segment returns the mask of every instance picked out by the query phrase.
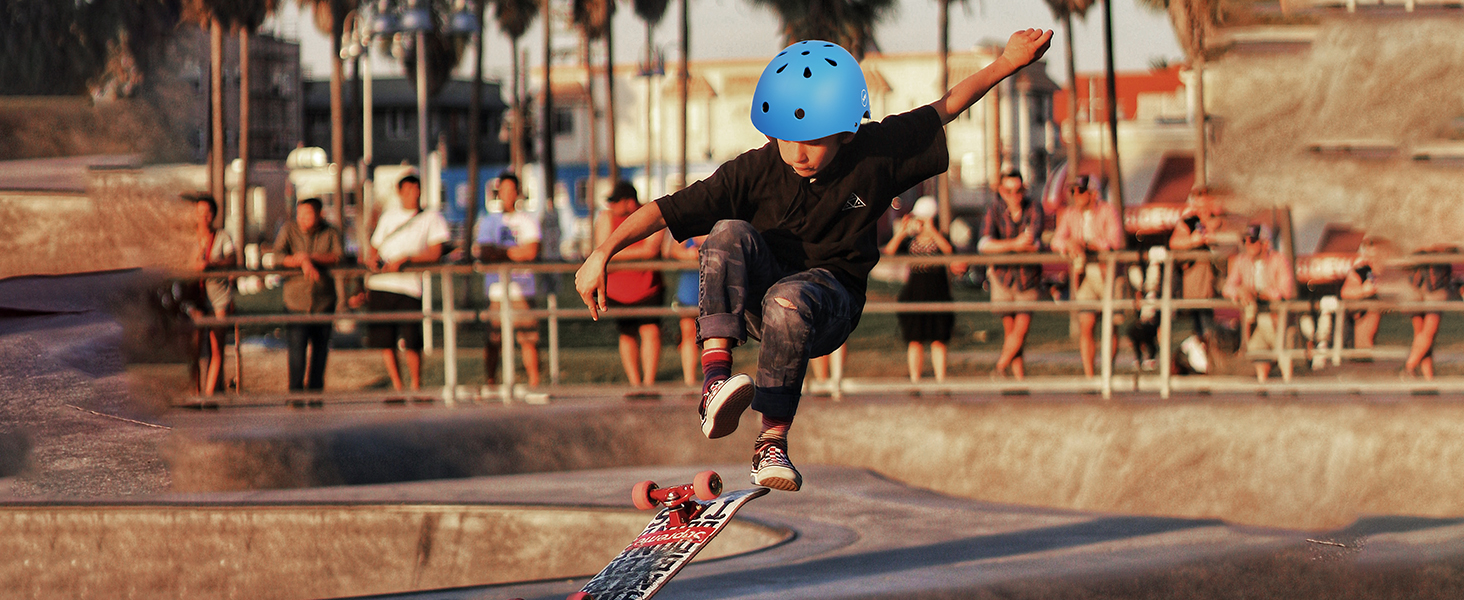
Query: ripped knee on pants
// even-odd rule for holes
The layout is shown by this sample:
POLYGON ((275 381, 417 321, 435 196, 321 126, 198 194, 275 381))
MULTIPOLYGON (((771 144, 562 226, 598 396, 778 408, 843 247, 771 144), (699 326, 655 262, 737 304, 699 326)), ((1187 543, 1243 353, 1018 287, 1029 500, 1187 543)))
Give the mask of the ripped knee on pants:
POLYGON ((781 297, 774 297, 773 299, 775 303, 782 307, 786 309, 793 310, 797 310, 797 306, 791 301, 781 297))

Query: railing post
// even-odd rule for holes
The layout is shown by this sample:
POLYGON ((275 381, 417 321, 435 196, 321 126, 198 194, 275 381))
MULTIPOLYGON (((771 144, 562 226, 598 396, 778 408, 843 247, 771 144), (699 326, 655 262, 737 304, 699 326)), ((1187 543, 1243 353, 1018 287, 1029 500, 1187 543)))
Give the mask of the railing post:
POLYGON ((547 306, 549 310, 548 321, 549 347, 549 364, 551 384, 557 386, 560 382, 560 366, 559 321, 558 314, 557 293, 550 293, 547 297, 547 306))
POLYGON ((831 399, 836 400, 842 400, 842 383, 844 368, 844 362, 846 351, 846 344, 840 345, 832 354, 830 364, 831 399))
POLYGON ((421 276, 421 284, 423 292, 422 299, 422 310, 424 317, 422 321, 423 331, 423 356, 431 356, 434 352, 434 337, 433 324, 430 315, 433 303, 432 271, 422 271, 421 276))
POLYGON ((1282 374, 1284 382, 1288 383, 1292 380, 1293 369, 1288 342, 1289 301, 1281 301, 1281 308, 1273 325, 1276 337, 1276 346, 1275 353, 1277 362, 1282 374))
POLYGON ((1171 392, 1172 362, 1171 346, 1172 342, 1173 304, 1173 282, 1174 258, 1172 253, 1166 253, 1163 264, 1162 286, 1160 305, 1160 327, 1158 340, 1160 379, 1160 394, 1162 399, 1169 399, 1171 392))
POLYGON ((506 262, 499 269, 499 284, 502 295, 500 302, 501 370, 502 387, 500 392, 500 396, 504 404, 512 403, 516 360, 514 352, 513 320, 513 309, 511 305, 510 282, 510 270, 506 262))
POLYGON ((1334 336, 1331 355, 1331 361, 1333 366, 1340 366, 1343 345, 1345 337, 1344 332, 1347 321, 1347 317, 1348 313, 1343 300, 1339 296, 1337 309, 1333 317, 1333 338, 1334 336))
POLYGON ((1115 281, 1116 265, 1116 253, 1109 253, 1106 259, 1104 279, 1101 343, 1100 353, 1101 379, 1101 393, 1103 400, 1112 399, 1112 380, 1114 356, 1113 347, 1113 333, 1114 305, 1113 290, 1115 281))
POLYGON ((441 273, 442 299, 442 316, 444 332, 444 382, 443 399, 446 406, 453 407, 456 401, 458 380, 457 347, 457 321, 455 312, 455 294, 453 274, 445 270, 441 273))

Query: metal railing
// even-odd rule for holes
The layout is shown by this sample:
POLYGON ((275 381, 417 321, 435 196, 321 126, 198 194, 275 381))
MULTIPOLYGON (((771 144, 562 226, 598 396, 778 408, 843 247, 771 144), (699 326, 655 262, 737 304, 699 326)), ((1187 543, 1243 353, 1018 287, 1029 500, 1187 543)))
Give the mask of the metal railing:
MULTIPOLYGON (((934 312, 974 313, 1045 312, 1100 312, 1099 375, 1094 379, 1062 382, 1053 389, 1098 391, 1106 400, 1114 394, 1114 313, 1151 307, 1159 314, 1157 391, 1163 399, 1172 395, 1175 379, 1172 371, 1173 321, 1176 311, 1236 308, 1240 305, 1224 299, 1187 300, 1175 298, 1175 264, 1195 260, 1213 260, 1226 254, 1206 251, 1169 252, 1162 263, 1159 298, 1144 300, 1114 297, 1118 267, 1140 262, 1137 251, 1101 252, 1106 279, 1102 299, 995 303, 984 301, 900 303, 896 302, 868 302, 863 312, 870 314, 934 312)), ((235 327, 236 390, 242 394, 239 326, 359 322, 422 322, 429 352, 432 347, 431 333, 434 322, 443 325, 444 381, 441 399, 450 406, 459 400, 458 327, 465 322, 489 323, 494 316, 489 309, 458 309, 455 277, 495 274, 504 282, 514 273, 553 274, 573 273, 580 265, 572 263, 490 263, 465 265, 439 264, 407 267, 404 272, 420 272, 424 279, 423 309, 419 312, 342 312, 331 314, 275 314, 193 318, 199 328, 235 327), (434 311, 433 278, 439 281, 441 309, 434 311)), ((559 306, 557 294, 550 293, 544 308, 516 309, 511 302, 498 302, 502 361, 498 397, 505 403, 515 400, 515 342, 512 329, 515 317, 547 320, 550 385, 560 386, 560 322, 592 318, 577 297, 569 308, 559 306)), ((937 256, 882 256, 882 265, 1015 265, 1070 264, 1070 258, 1052 253, 996 255, 960 254, 937 256)), ((1380 300, 1340 301, 1336 314, 1372 309, 1408 312, 1464 312, 1464 302, 1404 302, 1380 300)), ((602 318, 697 316, 696 307, 664 307, 612 308, 600 314, 602 318)), ((237 270, 170 273, 175 279, 299 276, 299 270, 237 270)), ((609 270, 696 271, 697 261, 654 260, 613 262, 609 270)), ((981 384, 927 384, 930 388, 947 391, 963 389, 1009 390, 1042 388, 1043 384, 1029 380, 981 384)), ((1279 335, 1271 356, 1281 367, 1284 383, 1292 379, 1291 361, 1302 351, 1288 346, 1289 335, 1279 335)), ((1413 255, 1388 262, 1393 267, 1464 262, 1464 254, 1413 255)), ((1313 310, 1311 300, 1272 302, 1269 308, 1280 313, 1279 326, 1284 334, 1291 314, 1313 310)), ((1339 365, 1344 355, 1361 355, 1367 351, 1343 351, 1343 328, 1339 320, 1329 352, 1332 365, 1339 365)), ((346 279, 373 274, 363 267, 338 267, 330 270, 341 293, 346 279)), ((837 397, 850 390, 837 359, 831 374, 831 393, 837 397)), ((1429 386, 1464 389, 1464 382, 1443 381, 1429 386)), ((1136 377, 1134 391, 1156 387, 1141 385, 1136 377)), ((878 390, 881 386, 866 386, 862 389, 878 390)))

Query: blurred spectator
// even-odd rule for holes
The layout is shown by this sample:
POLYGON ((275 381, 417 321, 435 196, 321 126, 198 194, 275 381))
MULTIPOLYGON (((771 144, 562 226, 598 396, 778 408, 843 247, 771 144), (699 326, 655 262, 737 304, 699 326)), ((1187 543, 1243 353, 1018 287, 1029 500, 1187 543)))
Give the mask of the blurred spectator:
MULTIPOLYGON (((1382 274, 1383 264, 1379 259, 1378 243, 1374 238, 1365 237, 1359 247, 1359 256, 1346 276, 1340 291, 1341 298, 1348 301, 1367 300, 1374 300, 1378 298, 1378 280, 1382 274)), ((1373 348, 1382 313, 1380 309, 1373 308, 1353 313, 1354 349, 1369 349, 1373 348)))
MULTIPOLYGON (((397 187, 400 205, 387 210, 381 215, 366 252, 368 265, 377 273, 366 278, 367 306, 375 312, 422 311, 423 277, 419 272, 401 273, 401 269, 410 264, 436 263, 443 255, 443 244, 451 239, 446 220, 437 211, 420 209, 421 184, 418 176, 408 174, 399 181, 397 187)), ((411 390, 419 390, 421 385, 421 351, 423 347, 423 333, 420 322, 374 323, 367 326, 366 347, 381 349, 386 369, 394 389, 400 391, 404 387, 396 351, 400 338, 411 379, 411 390)))
MULTIPOLYGON (((290 277, 284 284, 284 302, 288 312, 300 314, 332 314, 336 311, 337 297, 335 283, 328 269, 339 262, 343 252, 342 236, 339 230, 321 218, 321 201, 316 198, 308 198, 297 202, 295 219, 285 223, 276 238, 274 252, 283 267, 301 269, 303 275, 290 277)), ((332 329, 331 323, 292 325, 288 327, 289 359, 289 390, 322 390, 332 329), (307 369, 307 349, 309 357, 307 369)))
MULTIPOLYGON (((1034 253, 1040 250, 1043 215, 1041 203, 1026 197, 1026 187, 1019 171, 1007 171, 1000 179, 997 199, 985 214, 977 251, 986 254, 1034 253)), ((1041 269, 1038 264, 1014 266, 991 266, 987 278, 993 303, 1032 302, 1037 300, 1041 269)), ((995 366, 995 375, 1003 377, 1009 368, 1016 379, 1024 379, 1023 349, 1031 321, 1031 312, 1001 313, 1004 335, 1002 351, 995 366)))
MULTIPOLYGON (((1250 225, 1242 238, 1242 251, 1230 259, 1227 279, 1224 288, 1225 297, 1242 305, 1244 317, 1243 327, 1254 325, 1246 348, 1247 352, 1256 353, 1274 350, 1284 334, 1286 326, 1277 313, 1265 304, 1294 298, 1295 294, 1294 274, 1291 265, 1284 255, 1271 249, 1270 232, 1260 225, 1250 225)), ((1265 383, 1271 370, 1271 360, 1257 359, 1254 364, 1258 381, 1265 383)))
MULTIPOLYGON (((488 212, 478 223, 473 254, 481 262, 532 262, 538 258, 541 247, 541 225, 534 215, 517 210, 520 189, 518 177, 506 171, 498 177, 496 193, 502 204, 502 212, 488 212)), ((514 311, 527 310, 535 307, 536 284, 534 272, 519 272, 511 275, 507 284, 500 282, 498 273, 484 275, 485 292, 490 302, 484 354, 485 379, 489 385, 497 384, 502 365, 500 360, 502 337, 501 303, 506 300, 514 311)), ((515 317, 511 326, 515 340, 521 349, 529 386, 536 387, 541 383, 538 321, 531 316, 515 317)))
MULTIPOLYGON (((1105 266, 1098 259, 1098 253, 1120 249, 1123 245, 1123 233, 1116 210, 1110 203, 1098 199, 1097 181, 1090 176, 1078 176, 1070 187, 1070 203, 1059 214, 1051 248, 1072 260, 1073 299, 1080 301, 1102 300, 1106 295, 1104 287, 1106 277, 1105 266)), ((1095 311, 1081 311, 1078 316, 1080 337, 1079 346, 1084 374, 1090 378, 1094 376, 1094 359, 1096 355, 1096 342, 1094 338, 1096 315, 1095 311)))
MULTIPOLYGON (((1440 323, 1441 313, 1437 311, 1421 311, 1413 314, 1411 318, 1414 334, 1409 353, 1401 374, 1405 377, 1412 377, 1421 373, 1425 379, 1431 380, 1434 375, 1433 345, 1440 323)), ((1406 299, 1413 302, 1441 302, 1453 299, 1452 267, 1450 263, 1418 264, 1411 270, 1409 293, 1406 299)), ((1431 246, 1421 249, 1416 253, 1456 253, 1456 248, 1445 244, 1431 246)))
MULTIPOLYGON (((236 264, 236 248, 229 234, 213 226, 218 214, 217 202, 210 196, 192 196, 196 220, 197 252, 193 261, 196 269, 202 271, 233 268, 236 264)), ((209 354, 208 365, 199 375, 200 393, 205 396, 212 396, 222 383, 222 332, 216 328, 208 328, 207 333, 209 354)), ((198 309, 208 309, 208 316, 223 317, 232 313, 232 293, 230 281, 226 278, 213 277, 199 281, 205 301, 198 309)))
MULTIPOLYGON (((629 381, 632 386, 646 386, 654 383, 661 352, 660 318, 654 317, 629 317, 617 319, 621 360, 629 381)), ((664 287, 660 271, 617 270, 608 272, 606 283, 606 298, 609 307, 654 307, 663 305, 664 287)), ((611 232, 640 207, 636 189, 629 181, 618 181, 608 197, 609 210, 601 214, 595 227, 597 248, 608 238, 611 232)), ((651 260, 660 258, 664 233, 662 229, 617 253, 610 261, 651 260)))
MULTIPOLYGON (((945 381, 947 362, 947 349, 954 323, 954 312, 918 312, 914 313, 896 313, 902 337, 907 344, 907 360, 910 381, 919 382, 923 367, 923 345, 930 345, 934 376, 937 382, 945 381)), ((929 256, 953 253, 952 245, 941 233, 934 222, 938 207, 934 196, 923 196, 916 201, 911 211, 896 224, 893 237, 883 248, 885 254, 907 253, 914 256, 929 256)), ((907 281, 897 297, 897 302, 952 302, 947 265, 942 264, 910 265, 907 281)))
MULTIPOLYGON (((1171 235, 1168 246, 1171 251, 1210 251, 1225 233, 1225 222, 1222 209, 1206 189, 1199 189, 1194 191, 1185 210, 1171 235)), ((1179 297, 1186 300, 1199 300, 1215 298, 1216 269, 1212 259, 1205 257, 1181 263, 1181 287, 1179 297)), ((1191 317, 1193 330, 1208 346, 1212 341, 1213 311, 1206 309, 1187 310, 1191 317)))
MULTIPOLYGON (((697 377, 700 373, 700 352, 696 332, 696 317, 686 316, 679 319, 680 340, 678 346, 683 372, 684 384, 695 385, 697 377)), ((673 301, 673 307, 699 307, 700 279, 698 270, 687 270, 680 273, 676 295, 673 301)), ((699 249, 706 236, 696 236, 678 245, 667 237, 667 257, 678 260, 699 260, 699 249)))

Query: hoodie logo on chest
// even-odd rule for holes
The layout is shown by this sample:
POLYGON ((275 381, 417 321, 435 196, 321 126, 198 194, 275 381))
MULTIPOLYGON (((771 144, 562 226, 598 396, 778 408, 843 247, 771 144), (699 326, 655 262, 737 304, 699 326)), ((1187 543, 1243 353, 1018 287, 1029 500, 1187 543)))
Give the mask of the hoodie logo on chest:
POLYGON ((847 211, 855 209, 868 207, 867 205, 862 199, 857 196, 857 194, 851 193, 849 197, 846 201, 841 211, 847 211))

